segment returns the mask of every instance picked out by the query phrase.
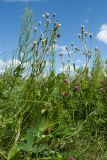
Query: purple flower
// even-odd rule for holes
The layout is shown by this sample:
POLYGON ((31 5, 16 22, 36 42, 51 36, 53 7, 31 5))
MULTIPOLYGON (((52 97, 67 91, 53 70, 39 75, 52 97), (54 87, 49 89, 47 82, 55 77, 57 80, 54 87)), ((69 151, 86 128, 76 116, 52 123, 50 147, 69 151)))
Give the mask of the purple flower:
POLYGON ((69 92, 63 92, 61 95, 64 97, 68 97, 69 96, 69 92))
POLYGON ((78 85, 74 85, 73 91, 76 92, 79 90, 79 86, 78 85))
POLYGON ((64 83, 67 84, 69 84, 69 79, 64 79, 64 83))

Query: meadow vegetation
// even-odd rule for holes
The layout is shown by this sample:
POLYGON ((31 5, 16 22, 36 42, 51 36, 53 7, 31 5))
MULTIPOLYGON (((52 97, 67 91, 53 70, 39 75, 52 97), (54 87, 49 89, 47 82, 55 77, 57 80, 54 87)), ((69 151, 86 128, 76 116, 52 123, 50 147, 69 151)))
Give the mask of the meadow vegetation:
POLYGON ((29 8, 25 8, 24 15, 21 21, 21 26, 18 47, 15 54, 16 58, 21 62, 16 67, 12 66, 0 75, 0 160, 107 160, 107 89, 106 62, 102 62, 98 48, 92 47, 93 35, 85 31, 84 26, 81 26, 80 34, 78 36, 78 40, 80 41, 81 47, 77 47, 72 42, 66 49, 67 54, 60 53, 59 57, 62 63, 63 72, 56 74, 55 67, 56 69, 56 52, 55 48, 57 39, 61 37, 60 23, 54 19, 56 19, 56 14, 50 15, 47 12, 42 15, 42 21, 39 21, 37 29, 35 26, 35 15, 29 8), (76 67, 76 64, 72 60, 72 55, 79 54, 85 59, 85 65, 81 67, 76 67), (66 56, 66 62, 64 62, 64 56, 66 56), (47 61, 50 64, 47 69, 47 61), (69 68, 73 65, 73 71, 69 68), (67 65, 66 71, 63 69, 67 65), (43 27, 42 24, 46 24, 43 27))

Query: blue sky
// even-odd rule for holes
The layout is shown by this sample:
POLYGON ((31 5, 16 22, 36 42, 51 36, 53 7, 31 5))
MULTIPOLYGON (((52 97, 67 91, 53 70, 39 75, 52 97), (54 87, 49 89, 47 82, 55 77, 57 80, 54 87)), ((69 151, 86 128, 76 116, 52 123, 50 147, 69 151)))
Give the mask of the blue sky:
MULTIPOLYGON (((61 24, 62 35, 58 43, 59 47, 60 46, 68 45, 71 41, 77 42, 78 45, 77 39, 78 41, 77 35, 80 31, 80 27, 82 24, 85 25, 86 30, 93 33, 94 37, 93 43, 94 45, 99 47, 100 48, 102 57, 105 58, 107 57, 106 51, 107 49, 107 0, 31 0, 34 1, 28 0, 29 5, 36 13, 37 19, 39 20, 42 14, 43 13, 47 11, 51 13, 56 12, 57 16, 57 18, 61 24)), ((20 24, 20 18, 26 5, 26 0, 0 0, 0 54, 3 59, 4 53, 3 55, 1 54, 5 51, 11 51, 14 47, 15 49, 18 39, 20 24)), ((9 57, 10 59, 9 55, 6 54, 8 59, 9 57)))

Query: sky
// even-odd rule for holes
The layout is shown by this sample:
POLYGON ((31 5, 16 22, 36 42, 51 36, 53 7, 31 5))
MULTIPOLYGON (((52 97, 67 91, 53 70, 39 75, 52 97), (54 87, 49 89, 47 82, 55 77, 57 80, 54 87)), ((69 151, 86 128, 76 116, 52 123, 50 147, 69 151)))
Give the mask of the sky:
MULTIPOLYGON (((45 12, 49 12, 50 14, 54 12, 56 13, 57 17, 57 18, 61 24, 61 37, 58 43, 59 48, 63 50, 63 46, 68 45, 69 45, 69 43, 73 41, 78 44, 79 43, 78 41, 77 34, 80 33, 80 29, 81 25, 85 26, 86 31, 93 33, 93 43, 96 48, 97 45, 101 52, 101 56, 105 59, 107 58, 107 52, 106 54, 107 46, 107 0, 0 0, 0 59, 7 60, 11 60, 9 52, 17 46, 18 39, 20 28, 20 20, 27 2, 30 7, 34 10, 36 14, 37 20, 41 19, 41 15, 45 12)), ((79 62, 79 59, 76 60, 79 62)))

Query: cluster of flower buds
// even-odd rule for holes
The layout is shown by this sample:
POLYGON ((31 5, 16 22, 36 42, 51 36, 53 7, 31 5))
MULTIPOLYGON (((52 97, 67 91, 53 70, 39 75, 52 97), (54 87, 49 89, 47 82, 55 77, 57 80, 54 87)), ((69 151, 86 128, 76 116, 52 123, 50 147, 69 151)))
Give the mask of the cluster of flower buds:
POLYGON ((43 39, 45 40, 42 40, 42 45, 45 46, 47 45, 47 39, 43 39))
POLYGON ((93 34, 92 33, 86 32, 85 33, 84 25, 82 25, 81 28, 81 34, 79 34, 77 35, 79 39, 83 38, 84 35, 86 37, 89 36, 91 40, 93 36, 93 34))
POLYGON ((54 31, 57 31, 61 25, 62 24, 57 23, 59 22, 57 20, 54 24, 54 31))

